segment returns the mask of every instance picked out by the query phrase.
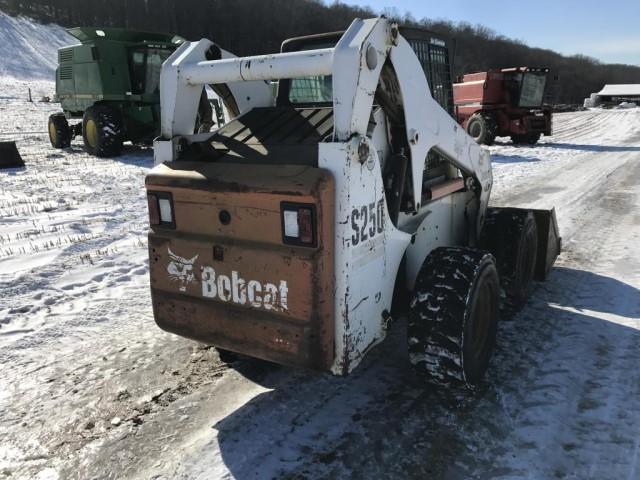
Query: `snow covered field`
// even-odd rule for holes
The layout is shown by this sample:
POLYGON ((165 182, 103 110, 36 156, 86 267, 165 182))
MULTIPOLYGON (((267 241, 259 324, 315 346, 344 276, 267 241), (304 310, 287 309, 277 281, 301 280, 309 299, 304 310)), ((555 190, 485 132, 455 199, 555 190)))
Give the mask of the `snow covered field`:
MULTIPOLYGON (((21 75, 16 63, 0 81, 0 140, 16 140, 27 168, 0 171, 0 478, 52 480, 70 478, 208 479, 215 478, 496 478, 639 479, 640 468, 640 256, 640 109, 567 113, 554 116, 555 134, 534 147, 516 147, 506 141, 491 147, 495 182, 492 204, 556 208, 565 250, 549 280, 536 288, 527 306, 514 320, 502 323, 486 386, 476 396, 457 403, 420 384, 407 366, 403 322, 396 324, 389 339, 373 351, 351 377, 340 378, 246 360, 229 367, 220 363, 214 349, 160 331, 153 321, 149 296, 146 241, 147 221, 144 176, 152 164, 152 151, 127 146, 124 156, 104 160, 85 155, 78 138, 67 151, 54 150, 49 145, 45 121, 58 105, 26 101, 28 87, 36 100, 53 94, 54 84, 45 80, 18 80, 15 76, 45 78, 48 67, 21 75)), ((21 41, 29 24, 0 14, 0 43, 21 41)))
MULTIPOLYGON (((57 65, 57 49, 77 42, 74 38, 67 34, 63 28, 54 24, 45 25, 39 24, 30 19, 23 17, 12 17, 0 11, 0 76, 10 76, 15 78, 34 79, 52 79, 57 65)), ((0 92, 0 96, 5 94, 0 92)))

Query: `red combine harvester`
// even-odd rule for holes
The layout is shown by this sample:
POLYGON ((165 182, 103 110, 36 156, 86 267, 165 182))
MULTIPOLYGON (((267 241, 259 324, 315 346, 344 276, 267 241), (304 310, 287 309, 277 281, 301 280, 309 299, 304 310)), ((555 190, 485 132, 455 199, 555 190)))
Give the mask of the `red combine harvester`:
POLYGON ((496 136, 510 136, 515 144, 535 144, 542 135, 551 135, 551 109, 543 106, 549 68, 514 67, 464 75, 459 83, 453 85, 455 111, 457 120, 478 143, 491 145, 496 136))

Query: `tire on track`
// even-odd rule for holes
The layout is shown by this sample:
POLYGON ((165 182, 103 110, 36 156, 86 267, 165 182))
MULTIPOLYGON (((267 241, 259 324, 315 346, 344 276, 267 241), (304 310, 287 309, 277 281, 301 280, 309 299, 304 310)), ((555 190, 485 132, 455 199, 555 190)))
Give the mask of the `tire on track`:
POLYGON ((48 132, 50 141, 53 147, 58 149, 67 148, 70 146, 72 138, 72 131, 66 118, 63 113, 51 114, 48 121, 48 132))
POLYGON ((82 129, 83 138, 85 147, 88 153, 101 157, 117 156, 121 153, 124 136, 124 127, 122 117, 118 111, 106 105, 101 105, 97 104, 86 109, 83 116, 82 129))
POLYGON ((529 210, 510 208, 488 208, 482 232, 480 238, 480 247, 487 250, 493 254, 495 258, 501 285, 505 295, 501 308, 504 316, 510 316, 520 311, 526 302, 532 287, 536 264, 538 239, 537 226, 533 212, 529 210))
POLYGON ((466 247, 440 247, 430 253, 419 272, 410 306, 408 325, 408 337, 409 359, 418 373, 425 376, 429 382, 440 386, 475 388, 480 382, 486 370, 495 345, 499 308, 499 281, 493 256, 488 252, 466 247))

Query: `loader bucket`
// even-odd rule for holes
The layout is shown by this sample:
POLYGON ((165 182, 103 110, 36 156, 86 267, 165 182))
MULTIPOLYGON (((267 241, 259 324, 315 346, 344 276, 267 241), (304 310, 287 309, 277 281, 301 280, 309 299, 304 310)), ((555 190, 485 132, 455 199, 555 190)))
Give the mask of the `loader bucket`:
POLYGON ((0 142, 0 169, 7 168, 11 168, 22 167, 25 165, 23 160, 20 155, 16 146, 15 141, 7 141, 5 142, 0 142))
POLYGON ((544 281, 561 251, 561 237, 560 237, 556 218, 555 209, 549 210, 532 210, 535 218, 538 234, 538 242, 537 257, 534 275, 534 278, 539 281, 544 281))

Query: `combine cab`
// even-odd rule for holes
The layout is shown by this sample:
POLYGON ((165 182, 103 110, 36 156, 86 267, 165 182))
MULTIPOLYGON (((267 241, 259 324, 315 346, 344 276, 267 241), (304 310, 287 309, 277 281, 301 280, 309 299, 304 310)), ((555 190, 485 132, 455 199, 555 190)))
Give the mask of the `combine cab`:
POLYGON ((462 77, 460 82, 453 85, 455 111, 457 120, 478 143, 491 145, 497 136, 509 136, 515 144, 536 144, 541 135, 551 135, 551 110, 543 105, 549 69, 543 68, 518 67, 467 74, 462 77))

